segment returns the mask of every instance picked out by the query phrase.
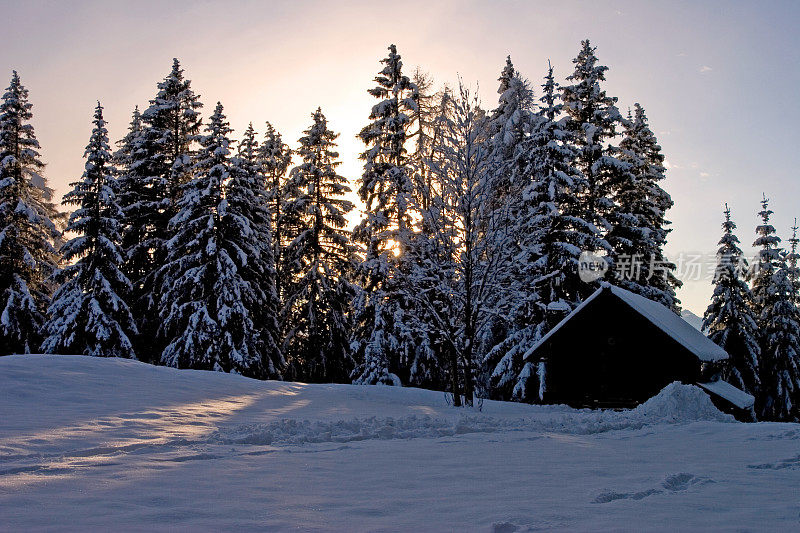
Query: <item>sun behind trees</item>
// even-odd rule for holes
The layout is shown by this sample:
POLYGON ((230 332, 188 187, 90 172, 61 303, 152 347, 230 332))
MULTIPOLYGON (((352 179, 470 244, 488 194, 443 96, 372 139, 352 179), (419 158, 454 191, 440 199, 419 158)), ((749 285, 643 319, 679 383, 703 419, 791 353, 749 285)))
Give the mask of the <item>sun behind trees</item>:
MULTIPOLYGON (((625 116, 603 86, 608 72, 586 39, 562 84, 551 65, 536 90, 507 57, 500 72, 497 103, 489 111, 466 86, 435 88, 432 78, 418 69, 409 75, 395 46, 391 45, 368 92, 376 101, 364 111, 362 176, 340 176, 335 130, 318 108, 294 152, 269 122, 261 137, 252 123, 236 142, 219 102, 204 123, 201 102, 177 58, 144 112, 135 109, 127 132, 111 155, 100 104, 95 111, 84 174, 63 202, 78 207, 69 220, 70 239, 57 254, 61 238, 32 127, 27 93, 15 71, 0 108, 0 352, 45 351, 134 358, 155 364, 237 373, 256 378, 416 386, 449 392, 455 405, 472 405, 476 397, 536 402, 546 379, 543 367, 523 357, 552 327, 596 290, 598 282, 581 278, 578 266, 582 251, 597 254, 609 265, 607 280, 679 312, 675 266, 664 256, 672 199, 660 185, 665 176, 664 156, 639 102, 625 116), (364 217, 351 233, 346 226, 352 187, 364 205, 364 217)), ((765 200, 757 245, 762 248, 751 290, 739 271, 721 263, 704 327, 733 357, 723 376, 758 397, 756 416, 787 421, 800 417, 797 237, 787 252, 780 251, 765 200)), ((728 211, 719 259, 741 257, 728 211)))

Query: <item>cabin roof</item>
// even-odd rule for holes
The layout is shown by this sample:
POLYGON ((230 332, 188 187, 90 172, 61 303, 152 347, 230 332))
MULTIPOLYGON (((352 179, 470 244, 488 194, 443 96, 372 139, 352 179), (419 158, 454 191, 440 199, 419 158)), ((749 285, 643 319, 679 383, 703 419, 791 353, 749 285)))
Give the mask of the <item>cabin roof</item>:
POLYGON ((718 380, 706 383, 697 383, 697 385, 709 392, 725 399, 740 409, 748 409, 754 405, 755 399, 753 396, 722 380, 718 380))
POLYGON ((644 297, 606 282, 553 328, 529 350, 524 355, 525 360, 529 357, 557 333, 567 323, 580 313, 595 299, 605 291, 609 292, 684 347, 702 361, 707 362, 723 360, 728 358, 728 354, 721 348, 671 310, 660 304, 644 297))

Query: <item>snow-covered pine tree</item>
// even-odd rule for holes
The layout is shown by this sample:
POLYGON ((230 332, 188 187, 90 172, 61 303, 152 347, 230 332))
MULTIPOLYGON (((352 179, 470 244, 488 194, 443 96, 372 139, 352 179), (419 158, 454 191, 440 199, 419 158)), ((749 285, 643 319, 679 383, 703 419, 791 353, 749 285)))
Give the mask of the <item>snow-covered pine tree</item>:
POLYGON ((494 160, 492 176, 492 196, 489 200, 494 208, 510 219, 516 218, 516 207, 519 202, 522 189, 528 184, 521 174, 527 162, 520 150, 520 145, 529 135, 536 123, 534 112, 534 96, 528 81, 516 70, 509 56, 498 80, 500 84, 497 91, 499 95, 498 106, 493 110, 487 123, 487 131, 494 160))
POLYGON ((61 284, 54 296, 48 312, 50 318, 43 328, 45 337, 41 350, 46 353, 79 354, 95 356, 135 358, 131 337, 137 333, 135 323, 126 301, 132 286, 121 270, 123 259, 120 238, 122 211, 117 202, 117 184, 102 107, 99 102, 94 112, 93 130, 84 154, 86 159, 85 170, 80 180, 71 184, 73 188, 63 199, 63 204, 79 206, 71 215, 66 230, 77 235, 62 246, 61 252, 68 265, 56 274, 56 280, 61 284))
MULTIPOLYGON (((525 175, 524 169, 529 166, 528 154, 522 149, 522 144, 528 139, 538 120, 534 112, 535 103, 533 93, 529 83, 515 68, 509 56, 498 80, 498 105, 490 114, 486 124, 486 131, 492 156, 492 170, 489 177, 491 184, 491 193, 486 201, 501 223, 513 228, 521 215, 522 203, 522 192, 530 182, 530 176, 525 175)), ((496 333, 486 340, 489 348, 502 339, 507 338, 511 332, 506 330, 504 321, 498 316, 492 329, 496 333)), ((521 236, 514 235, 508 242, 510 247, 507 254, 516 254, 521 236)))
POLYGON ((224 191, 228 204, 227 213, 242 220, 233 219, 235 223, 226 225, 226 240, 242 252, 235 259, 237 268, 244 280, 248 282, 255 300, 248 305, 252 320, 258 330, 258 349, 261 354, 266 378, 279 377, 285 368, 285 360, 282 354, 279 320, 281 305, 276 287, 276 270, 268 193, 265 188, 266 183, 258 151, 259 147, 254 129, 250 123, 238 146, 238 156, 231 159, 230 179, 224 184, 224 191))
POLYGON ((130 161, 121 178, 120 198, 126 222, 122 238, 127 260, 125 272, 134 286, 130 305, 139 322, 140 342, 135 350, 141 359, 157 361, 162 347, 154 344, 158 322, 159 310, 155 308, 158 297, 154 274, 165 264, 167 253, 165 242, 169 234, 169 223, 176 213, 180 188, 190 177, 201 122, 199 110, 202 106, 178 60, 174 58, 171 72, 157 85, 158 91, 148 108, 141 114, 141 130, 134 134, 135 116, 129 132, 131 149, 130 161))
POLYGON ((800 244, 800 238, 798 235, 798 228, 796 217, 792 229, 792 237, 788 240, 789 248, 784 258, 788 270, 789 278, 794 287, 794 293, 793 300, 796 306, 800 306, 800 251, 798 247, 800 244))
POLYGON ((142 130, 142 123, 141 114, 138 106, 135 106, 128 128, 126 135, 116 143, 117 149, 114 153, 112 163, 118 173, 117 182, 121 192, 124 181, 127 177, 127 173, 134 161, 137 140, 142 130))
POLYGON ((794 289, 787 266, 782 257, 778 246, 780 240, 770 222, 772 211, 768 208, 769 200, 765 197, 761 200, 762 208, 759 214, 763 222, 757 228, 758 237, 753 245, 760 247, 758 269, 753 280, 754 306, 758 314, 758 323, 761 334, 761 362, 760 375, 761 385, 757 405, 760 418, 767 420, 790 421, 800 421, 800 354, 798 350, 800 343, 800 324, 798 320, 798 310, 794 302, 794 289))
POLYGON ((247 173, 254 179, 258 179, 260 172, 260 167, 257 155, 259 143, 256 138, 256 134, 251 121, 237 145, 237 156, 240 161, 240 165, 247 170, 247 173))
POLYGON ((711 340, 723 348, 729 354, 730 358, 722 370, 722 378, 730 383, 751 394, 758 397, 760 384, 759 371, 760 349, 759 338, 760 334, 756 317, 753 312, 752 294, 746 282, 742 277, 748 267, 739 245, 739 240, 734 233, 736 225, 731 219, 731 213, 726 203, 724 214, 723 235, 719 242, 720 247, 717 252, 717 265, 714 280, 714 291, 709 306, 705 312, 702 329, 711 340))
POLYGON ((760 322, 763 329, 762 345, 761 394, 763 405, 761 419, 796 422, 800 420, 800 324, 797 307, 793 301, 794 288, 785 264, 782 259, 772 278, 764 308, 760 317, 760 322))
POLYGON ((580 253, 599 238, 597 227, 579 217, 579 195, 587 188, 583 176, 573 165, 577 150, 572 144, 570 134, 564 130, 564 119, 559 118, 561 110, 557 85, 550 66, 544 84, 537 124, 529 138, 523 141, 520 147, 527 163, 520 173, 528 184, 523 192, 519 216, 515 218, 514 234, 516 247, 514 259, 517 269, 510 285, 509 336, 489 352, 485 362, 490 365, 492 395, 499 398, 536 402, 538 391, 536 361, 523 362, 524 353, 561 317, 580 303, 593 288, 579 279, 578 260, 580 253))
POLYGON ((58 258, 54 245, 61 237, 54 221, 60 217, 52 201, 52 192, 41 173, 44 167, 38 151, 40 147, 31 124, 32 106, 28 100, 28 91, 22 84, 15 70, 0 103, 0 356, 12 353, 27 353, 38 348, 41 341, 40 333, 44 320, 44 314, 50 302, 51 288, 48 281, 56 270, 58 258))
POLYGON ((159 305, 161 322, 160 333, 166 344, 160 361, 167 366, 233 372, 255 377, 263 377, 268 373, 263 364, 258 328, 253 322, 252 307, 260 301, 251 283, 243 277, 241 268, 251 258, 247 255, 260 246, 248 241, 258 237, 251 227, 249 217, 227 197, 236 193, 225 190, 227 182, 246 178, 234 175, 242 169, 231 163, 229 135, 231 131, 224 115, 222 105, 218 103, 201 139, 201 147, 192 170, 194 177, 182 185, 177 214, 169 222, 173 236, 167 241, 168 261, 157 273, 156 280, 160 295, 159 305))
POLYGON ((143 200, 151 200, 150 195, 155 191, 150 187, 145 186, 143 171, 147 162, 140 151, 143 131, 143 122, 137 105, 133 112, 126 135, 116 143, 117 149, 113 156, 113 163, 117 173, 117 201, 124 214, 123 225, 121 229, 123 251, 125 252, 125 262, 123 270, 130 279, 138 280, 142 278, 144 267, 149 261, 149 253, 146 247, 138 248, 139 257, 134 258, 128 257, 127 253, 146 238, 147 225, 146 218, 150 213, 137 205, 143 200))
POLYGON ((194 145, 198 138, 201 126, 200 110, 203 106, 198 97, 191 88, 191 81, 185 78, 183 69, 178 59, 174 59, 171 71, 162 82, 158 84, 158 93, 142 116, 146 125, 160 130, 163 154, 169 167, 169 174, 163 177, 167 179, 168 198, 175 204, 181 192, 181 186, 191 178, 194 167, 192 157, 196 151, 194 145))
POLYGON ((763 223, 756 227, 757 239, 752 245, 759 248, 757 265, 751 279, 754 309, 759 319, 765 307, 772 278, 778 267, 781 251, 778 246, 781 240, 776 234, 776 230, 770 222, 773 211, 769 209, 769 200, 763 195, 761 202, 762 208, 759 214, 763 223))
MULTIPOLYGON (((618 99, 608 96, 599 83, 605 80, 606 66, 597 65, 595 50, 588 40, 583 40, 578 56, 573 61, 576 70, 566 79, 572 83, 561 87, 561 94, 567 119, 565 127, 571 134, 578 151, 575 164, 588 184, 582 196, 581 218, 593 224, 602 232, 610 230, 608 217, 613 207, 613 184, 619 172, 626 170, 627 166, 614 156, 607 143, 617 135, 617 127, 621 122, 622 118, 615 104, 618 99)), ((594 251, 613 252, 605 239, 599 239, 589 248, 594 251)))
POLYGON ((284 216, 284 206, 288 192, 286 175, 292 158, 292 152, 287 144, 282 141, 282 135, 267 121, 263 140, 257 150, 257 154, 262 174, 266 180, 265 187, 268 196, 267 200, 270 208, 271 226, 273 241, 273 255, 276 267, 276 286, 280 300, 284 301, 286 282, 291 275, 284 259, 284 249, 287 245, 291 231, 286 231, 287 226, 296 225, 296 221, 287 220, 284 216))
POLYGON ((643 108, 637 102, 634 107, 634 114, 624 121, 624 137, 615 153, 628 167, 615 173, 613 184, 614 204, 607 216, 611 227, 606 239, 613 249, 617 262, 615 283, 678 312, 678 302, 674 290, 682 284, 674 275, 676 266, 665 258, 663 250, 669 229, 670 222, 665 219, 665 213, 674 203, 658 183, 665 178, 664 156, 654 134, 650 128, 643 108))
MULTIPOLYGON (((141 114, 137 105, 133 112, 126 135, 116 143, 117 149, 113 155, 113 164, 117 173, 117 202, 123 212, 122 226, 120 230, 124 261, 123 271, 129 279, 140 280, 149 261, 148 249, 142 246, 137 249, 138 257, 129 257, 128 252, 145 240, 147 229, 146 219, 149 214, 146 210, 140 209, 139 202, 145 199, 150 199, 150 194, 154 191, 149 187, 145 187, 142 174, 143 168, 138 168, 145 164, 139 152, 143 126, 141 114)), ((133 289, 132 296, 138 296, 138 291, 133 289)))
POLYGON ((360 131, 359 137, 368 148, 360 157, 365 163, 358 193, 365 206, 365 217, 354 231, 354 238, 364 246, 364 259, 358 267, 357 275, 361 286, 354 304, 355 313, 353 335, 354 349, 359 366, 354 373, 355 382, 367 384, 383 383, 399 384, 397 373, 415 350, 404 328, 407 305, 402 299, 399 288, 403 285, 402 274, 397 267, 408 239, 411 226, 409 207, 412 191, 412 170, 405 144, 409 134, 410 116, 417 108, 417 88, 402 71, 402 62, 395 45, 389 45, 389 56, 382 60, 384 67, 375 79, 377 85, 367 92, 381 101, 373 107, 369 117, 371 122, 360 131))
POLYGON ((339 164, 335 141, 338 136, 328 128, 327 121, 319 107, 312 115, 313 123, 304 133, 297 153, 303 160, 290 174, 291 189, 297 191, 297 196, 289 199, 285 209, 301 223, 298 234, 285 252, 299 268, 289 288, 286 300, 287 332, 285 347, 289 366, 288 379, 315 382, 344 382, 349 380, 353 366, 348 337, 349 331, 348 311, 354 291, 350 281, 355 263, 355 255, 346 226, 346 216, 353 208, 353 204, 343 197, 350 191, 346 179, 335 172, 339 164))

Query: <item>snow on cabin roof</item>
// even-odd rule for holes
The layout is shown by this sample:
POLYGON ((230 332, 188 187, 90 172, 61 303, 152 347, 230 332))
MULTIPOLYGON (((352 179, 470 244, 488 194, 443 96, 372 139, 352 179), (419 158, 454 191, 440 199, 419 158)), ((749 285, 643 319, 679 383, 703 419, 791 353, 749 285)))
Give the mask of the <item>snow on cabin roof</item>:
POLYGON ((697 383, 697 385, 709 392, 721 397, 728 401, 740 409, 747 409, 754 405, 755 400, 753 396, 722 380, 718 380, 713 382, 703 383, 697 383))
POLYGON ((622 288, 603 282, 600 288, 585 300, 526 352, 523 359, 527 358, 549 339, 565 324, 584 309, 589 303, 605 290, 609 291, 641 315, 692 353, 702 361, 717 361, 729 358, 727 353, 703 334, 665 306, 622 288))
POLYGON ((686 321, 665 306, 634 293, 612 285, 608 285, 612 293, 621 299, 651 321, 655 325, 698 357, 701 361, 715 361, 727 359, 729 355, 722 348, 712 341, 686 321))

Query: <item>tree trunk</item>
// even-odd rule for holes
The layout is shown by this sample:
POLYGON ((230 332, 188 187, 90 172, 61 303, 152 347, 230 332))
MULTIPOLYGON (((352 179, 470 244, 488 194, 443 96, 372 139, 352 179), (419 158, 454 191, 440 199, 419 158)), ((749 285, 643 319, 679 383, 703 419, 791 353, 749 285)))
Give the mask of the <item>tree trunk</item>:
MULTIPOLYGON (((465 332, 466 336, 466 346, 464 352, 464 359, 463 363, 464 367, 464 379, 465 383, 464 387, 465 405, 471 407, 474 403, 474 388, 472 366, 473 340, 474 335, 473 328, 469 322, 465 332)), ((468 320, 472 317, 468 316, 468 320)))
MULTIPOLYGON (((468 232, 468 237, 465 244, 466 250, 466 260, 464 280, 465 286, 464 310, 465 316, 465 326, 464 330, 465 340, 465 346, 463 356, 465 388, 465 405, 473 407, 474 389, 472 371, 473 345, 475 334, 475 314, 473 298, 473 248, 473 244, 468 232)), ((473 225, 471 214, 468 210, 465 222, 465 227, 471 229, 473 225)))
POLYGON ((458 351, 451 345, 449 349, 450 353, 451 373, 451 383, 453 399, 453 405, 458 408, 462 405, 459 381, 458 362, 458 351))

